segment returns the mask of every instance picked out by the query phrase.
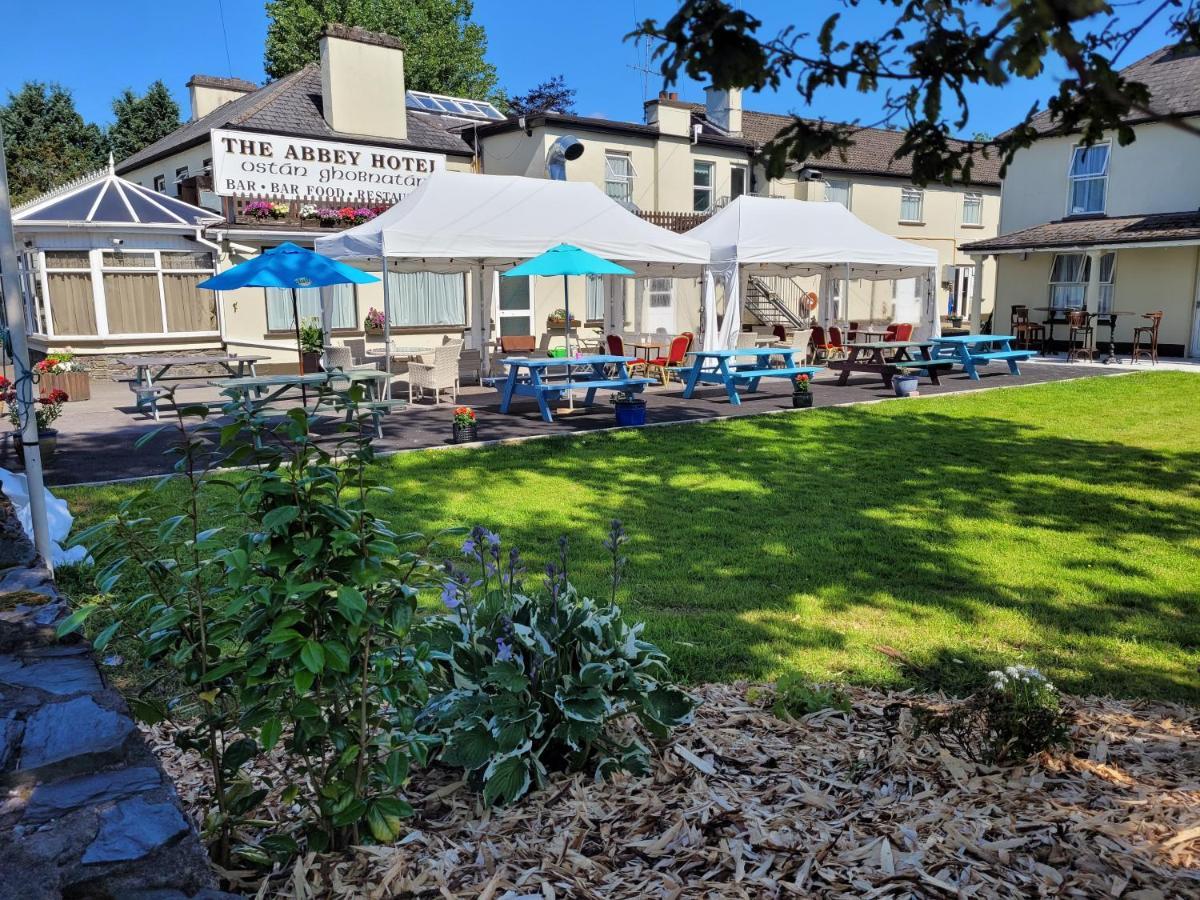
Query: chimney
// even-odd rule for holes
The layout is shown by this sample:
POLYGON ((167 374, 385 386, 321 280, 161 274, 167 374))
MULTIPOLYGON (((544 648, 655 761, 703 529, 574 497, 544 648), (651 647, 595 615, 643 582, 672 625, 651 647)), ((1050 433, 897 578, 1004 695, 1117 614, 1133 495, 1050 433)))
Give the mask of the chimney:
POLYGON ((223 105, 248 93, 258 90, 258 86, 244 79, 201 75, 197 74, 192 76, 187 85, 189 93, 191 112, 191 121, 197 120, 223 105))
POLYGON ((645 124, 657 125, 660 134, 687 137, 691 138, 691 104, 679 101, 677 92, 661 91, 657 99, 646 101, 644 108, 645 124))
POLYGON ((323 115, 330 127, 337 132, 399 140, 407 140, 407 112, 405 94, 404 55, 402 43, 393 36, 332 23, 325 27, 320 40, 320 55, 323 115))
POLYGON ((706 115, 709 121, 723 130, 734 136, 740 136, 742 132, 742 90, 737 88, 726 90, 720 90, 709 86, 706 90, 706 115))

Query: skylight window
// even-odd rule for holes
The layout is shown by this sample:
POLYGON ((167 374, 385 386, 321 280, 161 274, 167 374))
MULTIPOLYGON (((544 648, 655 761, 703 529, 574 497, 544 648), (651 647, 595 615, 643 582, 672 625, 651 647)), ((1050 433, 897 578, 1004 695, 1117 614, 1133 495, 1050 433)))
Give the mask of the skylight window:
POLYGON ((494 120, 501 120, 505 117, 489 102, 457 98, 410 90, 406 92, 406 105, 410 108, 473 118, 482 118, 494 120))

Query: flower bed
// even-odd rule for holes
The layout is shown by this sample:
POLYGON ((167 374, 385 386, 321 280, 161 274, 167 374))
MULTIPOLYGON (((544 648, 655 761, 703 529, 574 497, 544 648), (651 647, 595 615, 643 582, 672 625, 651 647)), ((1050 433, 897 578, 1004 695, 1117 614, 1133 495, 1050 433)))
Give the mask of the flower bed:
POLYGON ((90 380, 88 372, 76 361, 71 353, 53 353, 33 365, 37 378, 37 392, 44 395, 56 390, 64 393, 73 401, 90 400, 90 380))
MULTIPOLYGON (((1200 711, 1179 705, 1076 699, 1075 751, 1005 770, 979 766, 952 757, 928 738, 914 738, 907 707, 923 699, 912 694, 848 689, 852 713, 828 709, 792 723, 771 715, 769 698, 751 703, 744 686, 711 685, 700 689, 696 720, 655 757, 650 776, 596 784, 588 773, 554 777, 547 788, 510 807, 481 812, 478 796, 447 771, 417 776, 408 791, 417 811, 406 838, 394 846, 354 848, 350 853, 304 857, 265 885, 265 895, 346 896, 438 895, 460 897, 518 895, 636 897, 683 894, 687 896, 863 896, 875 891, 882 895, 1021 897, 1038 895, 1184 897, 1200 892, 1200 788, 1200 711)), ((148 731, 184 800, 197 814, 207 809, 204 767, 174 745, 167 725, 148 731)), ((287 820, 289 811, 276 803, 269 815, 287 820)), ((260 886, 248 880, 238 886, 248 894, 260 886)))

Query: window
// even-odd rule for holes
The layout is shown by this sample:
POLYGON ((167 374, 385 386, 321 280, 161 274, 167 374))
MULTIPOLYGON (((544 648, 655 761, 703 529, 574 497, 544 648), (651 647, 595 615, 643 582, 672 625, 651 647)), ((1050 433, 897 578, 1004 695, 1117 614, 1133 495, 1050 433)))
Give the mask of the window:
POLYGON ((89 255, 89 251, 57 250, 43 253, 43 265, 50 304, 50 323, 55 335, 98 335, 89 255))
POLYGON ((204 158, 202 161, 202 174, 210 174, 212 170, 212 158, 204 158))
POLYGON ((1085 305, 1086 289, 1090 271, 1090 261, 1086 254, 1056 254, 1052 263, 1050 279, 1050 305, 1057 309, 1081 308, 1085 305))
POLYGON ((848 209, 850 205, 850 181, 842 179, 830 179, 825 182, 825 200, 828 202, 835 202, 839 203, 848 209))
POLYGON ((731 167, 730 199, 732 200, 748 192, 748 170, 746 166, 735 165, 731 167))
POLYGON ((465 324, 465 301, 464 278, 461 273, 444 274, 425 272, 390 273, 391 295, 390 324, 394 327, 406 327, 438 325, 459 326, 465 324))
POLYGON ((198 284, 214 274, 214 266, 212 254, 206 251, 161 251, 162 286, 168 333, 210 332, 218 330, 218 325, 214 291, 199 289, 198 284))
POLYGON ((982 194, 978 192, 966 192, 963 197, 963 210, 962 221, 964 225, 971 226, 982 226, 983 202, 982 194))
MULTIPOLYGON (((350 283, 323 288, 310 288, 297 291, 297 309, 301 323, 314 318, 319 324, 322 320, 321 290, 326 290, 331 313, 331 326, 336 330, 358 328, 355 289, 350 283)), ((295 327, 292 311, 292 298, 290 289, 276 288, 266 288, 267 324, 269 331, 293 331, 295 327)), ((397 312, 393 304, 393 320, 397 312)))
POLYGON ((189 177, 189 171, 187 166, 183 166, 175 169, 175 180, 176 196, 179 196, 181 191, 182 182, 189 177))
POLYGON ((162 194, 165 190, 165 175, 156 175, 153 180, 153 190, 162 194))
POLYGON ((621 152, 605 152, 605 187, 607 195, 618 202, 627 205, 633 203, 633 184, 634 172, 630 154, 621 152))
POLYGON ((530 278, 514 277, 508 278, 501 276, 499 298, 499 320, 498 324, 500 336, 529 336, 533 334, 532 325, 532 309, 530 297, 530 278))
POLYGON ((1115 253, 1106 253, 1101 256, 1100 261, 1099 294, 1097 311, 1103 313, 1113 309, 1113 302, 1115 295, 1115 253))
POLYGON ((600 321, 604 319, 605 296, 605 286, 602 276, 593 275, 586 278, 586 310, 585 317, 587 321, 600 321))
POLYGON ((923 223, 923 190, 916 188, 902 187, 900 213, 900 221, 907 223, 923 223))
POLYGON ((709 162, 695 162, 693 172, 693 210, 697 212, 710 212, 713 208, 713 164, 709 162))
POLYGON ((1072 156, 1069 174, 1068 207, 1067 211, 1068 215, 1077 215, 1104 212, 1106 207, 1106 188, 1110 146, 1106 144, 1097 144, 1090 147, 1075 147, 1072 156))

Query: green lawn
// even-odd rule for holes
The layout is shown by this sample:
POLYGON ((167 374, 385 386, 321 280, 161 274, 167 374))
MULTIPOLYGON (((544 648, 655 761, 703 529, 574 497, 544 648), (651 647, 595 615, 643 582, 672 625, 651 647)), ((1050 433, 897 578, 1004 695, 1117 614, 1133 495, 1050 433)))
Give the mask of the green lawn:
MULTIPOLYGON (((622 590, 625 607, 648 622, 647 634, 671 654, 678 675, 688 681, 772 678, 789 669, 819 679, 894 685, 907 677, 875 647, 889 644, 925 667, 931 679, 953 688, 965 674, 1018 661, 1039 666, 1068 691, 1200 701, 1200 376, 1165 372, 937 398, 552 440, 479 450, 407 453, 380 461, 383 480, 399 489, 382 510, 400 531, 481 522, 543 562, 563 532, 572 538, 575 581, 587 591, 604 586, 602 538, 612 517, 621 518, 630 534, 631 570, 622 590)), ((137 486, 63 489, 84 525, 106 514, 137 486)), ((171 504, 170 490, 155 499, 171 504)))

